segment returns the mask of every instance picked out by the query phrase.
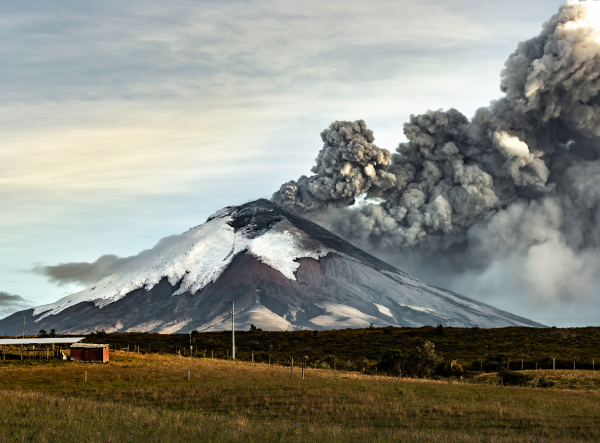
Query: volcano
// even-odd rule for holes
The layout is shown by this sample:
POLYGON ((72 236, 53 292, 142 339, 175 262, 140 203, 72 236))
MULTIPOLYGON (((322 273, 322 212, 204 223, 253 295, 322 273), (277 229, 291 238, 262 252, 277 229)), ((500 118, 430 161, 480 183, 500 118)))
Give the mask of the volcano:
POLYGON ((29 330, 54 329, 60 333, 83 334, 102 329, 108 332, 126 332, 131 331, 169 333, 186 332, 191 328, 198 331, 223 330, 231 327, 230 302, 235 302, 236 328, 247 329, 252 324, 265 330, 325 329, 394 326, 416 327, 439 324, 458 327, 544 326, 446 290, 430 286, 355 247, 322 227, 277 204, 261 199, 244 205, 227 207, 210 216, 206 222, 170 239, 168 243, 133 261, 119 273, 108 276, 91 287, 50 304, 16 313, 0 321, 0 335, 20 335, 26 317, 29 330))

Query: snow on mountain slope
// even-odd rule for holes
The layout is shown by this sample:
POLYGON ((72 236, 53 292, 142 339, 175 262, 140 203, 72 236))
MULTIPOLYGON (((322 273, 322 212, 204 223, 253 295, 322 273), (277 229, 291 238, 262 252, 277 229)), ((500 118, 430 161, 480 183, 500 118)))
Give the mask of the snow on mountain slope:
POLYGON ((146 254, 141 254, 119 273, 108 276, 89 288, 47 305, 14 314, 0 321, 0 335, 19 333, 25 316, 37 328, 54 329, 62 333, 86 333, 100 329, 108 331, 142 331, 168 333, 181 332, 191 327, 196 330, 222 330, 230 327, 229 302, 235 301, 237 327, 247 329, 252 323, 263 329, 323 329, 374 326, 419 326, 428 325, 497 327, 514 325, 543 326, 452 292, 428 285, 353 246, 325 229, 268 200, 259 200, 236 207, 227 207, 214 214, 203 224, 161 243, 146 254))
POLYGON ((230 224, 233 220, 232 215, 236 207, 223 209, 210 217, 206 223, 195 227, 180 236, 179 241, 163 250, 150 261, 137 262, 125 273, 109 275, 92 287, 63 298, 54 303, 37 307, 34 311, 34 315, 43 314, 39 319, 54 315, 75 304, 90 301, 100 308, 119 300, 132 291, 141 288, 148 290, 155 286, 161 279, 166 277, 171 285, 181 284, 173 296, 188 293, 194 294, 205 287, 208 283, 216 281, 231 262, 235 256, 244 251, 281 273, 289 279, 295 280, 294 273, 300 265, 294 260, 305 257, 317 259, 331 252, 321 244, 311 239, 303 232, 288 222, 283 220, 276 223, 270 230, 259 236, 252 238, 252 225, 236 232, 230 224))

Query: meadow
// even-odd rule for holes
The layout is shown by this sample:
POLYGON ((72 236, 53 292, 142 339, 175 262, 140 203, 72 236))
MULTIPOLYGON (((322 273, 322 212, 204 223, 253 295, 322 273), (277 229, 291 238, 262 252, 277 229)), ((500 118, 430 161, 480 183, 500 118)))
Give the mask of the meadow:
POLYGON ((576 377, 581 381, 547 389, 528 387, 499 387, 493 374, 483 374, 468 380, 416 380, 365 374, 358 372, 306 368, 304 380, 299 367, 295 367, 293 380, 290 366, 206 358, 179 357, 171 354, 111 352, 111 362, 104 364, 77 363, 59 360, 0 361, 0 442, 24 441, 157 442, 193 441, 296 442, 425 442, 569 442, 600 441, 600 398, 595 371, 523 371, 543 376, 548 373, 557 379, 576 377))

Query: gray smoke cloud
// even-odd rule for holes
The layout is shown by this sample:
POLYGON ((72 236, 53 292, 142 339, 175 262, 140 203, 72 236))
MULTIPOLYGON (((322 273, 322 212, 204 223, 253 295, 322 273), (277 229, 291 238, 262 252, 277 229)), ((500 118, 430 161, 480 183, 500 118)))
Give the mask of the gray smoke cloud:
POLYGON ((31 307, 31 303, 27 300, 20 296, 12 294, 2 291, 0 291, 0 319, 1 319, 17 311, 29 308, 31 307))
POLYGON ((48 278, 48 280, 60 286, 73 283, 87 285, 95 283, 107 276, 119 271, 121 267, 132 261, 130 257, 124 258, 120 258, 115 255, 109 254, 100 257, 92 263, 86 262, 77 262, 61 263, 57 265, 49 266, 43 266, 39 265, 33 268, 33 272, 48 278))
POLYGON ((310 177, 302 176, 298 180, 285 183, 273 197, 274 201, 287 205, 292 205, 304 211, 321 210, 329 201, 346 206, 354 203, 355 197, 372 189, 389 189, 396 181, 396 177, 387 171, 390 159, 390 152, 373 144, 374 139, 373 132, 367 128, 363 120, 352 122, 335 122, 320 134, 324 144, 316 160, 316 164, 311 170, 316 174, 310 177))
POLYGON ((520 43, 501 70, 501 98, 477 110, 471 120, 455 109, 431 111, 410 117, 403 130, 408 142, 400 143, 394 154, 375 145, 373 134, 362 120, 335 122, 321 134, 324 143, 312 171, 314 175, 285 183, 271 200, 301 212, 361 246, 407 268, 417 270, 425 263, 433 276, 422 270, 420 275, 470 294, 477 288, 499 296, 509 287, 527 291, 536 300, 592 300, 600 263, 600 125, 600 3, 596 1, 568 1, 545 23, 539 36, 520 43))
POLYGON ((172 235, 161 239, 153 248, 141 251, 139 254, 127 257, 120 257, 111 254, 103 255, 93 262, 79 262, 59 263, 58 265, 48 266, 39 265, 34 267, 31 272, 45 277, 50 281, 60 286, 70 284, 91 285, 96 283, 105 277, 116 273, 125 272, 131 267, 139 265, 152 259, 152 257, 166 247, 178 241, 180 235, 172 235))

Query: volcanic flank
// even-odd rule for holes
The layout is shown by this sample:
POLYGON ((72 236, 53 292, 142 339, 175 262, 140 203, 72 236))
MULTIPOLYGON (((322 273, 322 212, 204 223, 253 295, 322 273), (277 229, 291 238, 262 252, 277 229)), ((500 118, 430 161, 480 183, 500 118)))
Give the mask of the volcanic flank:
POLYGON ((36 329, 54 329, 61 333, 86 333, 101 329, 111 332, 136 331, 171 333, 188 330, 188 325, 195 330, 222 330, 230 327, 229 302, 235 301, 237 327, 245 330, 252 324, 267 330, 316 329, 379 326, 418 326, 429 325, 494 327, 516 325, 537 326, 541 325, 445 290, 431 287, 357 248, 316 224, 303 218, 286 208, 263 199, 240 206, 227 207, 210 216, 207 222, 173 238, 168 244, 133 262, 122 272, 106 277, 93 286, 48 305, 16 313, 0 321, 0 335, 12 335, 22 332, 23 317, 34 323, 36 329))

